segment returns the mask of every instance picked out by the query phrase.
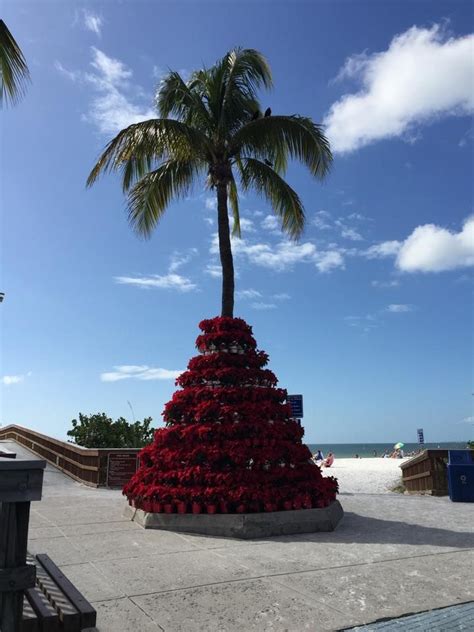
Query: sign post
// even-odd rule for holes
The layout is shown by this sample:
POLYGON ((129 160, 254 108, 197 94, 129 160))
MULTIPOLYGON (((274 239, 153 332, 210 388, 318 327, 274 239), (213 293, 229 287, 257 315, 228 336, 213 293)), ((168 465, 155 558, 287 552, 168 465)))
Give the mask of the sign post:
POLYGON ((291 416, 295 419, 299 419, 303 418, 303 395, 299 394, 295 395, 288 395, 287 400, 290 405, 291 409, 291 416))
POLYGON ((137 454, 125 453, 110 453, 108 456, 106 485, 110 488, 119 488, 124 486, 136 472, 138 465, 138 458, 137 454))

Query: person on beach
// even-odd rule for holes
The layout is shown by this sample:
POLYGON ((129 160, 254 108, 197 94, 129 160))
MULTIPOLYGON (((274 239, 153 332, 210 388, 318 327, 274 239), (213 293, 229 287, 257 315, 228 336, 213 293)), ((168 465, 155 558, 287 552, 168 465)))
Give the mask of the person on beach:
POLYGON ((329 452, 327 458, 322 462, 323 467, 329 468, 334 462, 334 456, 332 452, 329 452))
POLYGON ((324 456, 321 450, 319 448, 316 453, 313 456, 313 461, 317 464, 323 461, 324 461, 324 456))

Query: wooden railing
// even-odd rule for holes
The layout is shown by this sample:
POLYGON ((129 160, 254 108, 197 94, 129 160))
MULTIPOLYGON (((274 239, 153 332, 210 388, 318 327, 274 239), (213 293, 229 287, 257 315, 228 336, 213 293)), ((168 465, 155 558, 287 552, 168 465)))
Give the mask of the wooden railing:
POLYGON ((0 427, 0 440, 12 440, 28 449, 73 478, 81 482, 94 487, 108 486, 110 470, 109 464, 114 457, 129 455, 133 465, 133 456, 137 457, 140 448, 121 449, 83 448, 42 434, 24 427, 16 425, 11 425, 4 427, 0 427))

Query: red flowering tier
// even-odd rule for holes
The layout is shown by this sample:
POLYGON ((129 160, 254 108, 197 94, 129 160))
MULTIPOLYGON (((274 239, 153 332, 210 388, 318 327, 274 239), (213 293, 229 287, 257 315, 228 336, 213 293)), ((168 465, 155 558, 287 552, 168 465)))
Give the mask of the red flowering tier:
POLYGON ((320 469, 311 460, 311 452, 302 442, 304 431, 299 422, 291 417, 286 390, 277 388, 277 379, 273 372, 264 368, 268 361, 268 354, 257 350, 251 327, 242 319, 221 317, 202 321, 199 326, 204 333, 198 336, 196 345, 201 355, 191 359, 187 369, 176 381, 181 388, 166 405, 163 414, 166 427, 156 431, 153 443, 143 449, 140 455, 141 466, 123 490, 130 503, 149 512, 240 513, 324 507, 334 500, 337 490, 337 481, 331 477, 322 477, 320 469))

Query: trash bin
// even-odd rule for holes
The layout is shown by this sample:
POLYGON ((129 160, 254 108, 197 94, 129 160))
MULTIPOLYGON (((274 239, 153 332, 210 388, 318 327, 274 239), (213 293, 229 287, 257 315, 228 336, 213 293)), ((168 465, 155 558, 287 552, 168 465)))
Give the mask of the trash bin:
POLYGON ((449 460, 447 468, 448 472, 448 487, 450 499, 455 502, 474 502, 474 465, 473 452, 469 450, 452 450, 448 452, 449 460))

